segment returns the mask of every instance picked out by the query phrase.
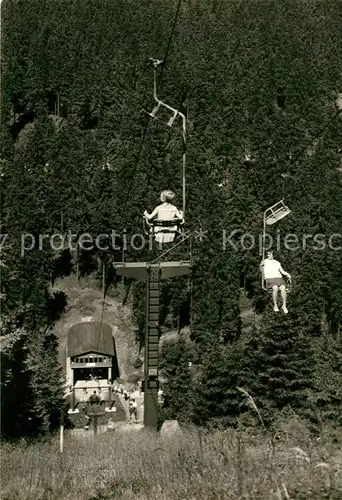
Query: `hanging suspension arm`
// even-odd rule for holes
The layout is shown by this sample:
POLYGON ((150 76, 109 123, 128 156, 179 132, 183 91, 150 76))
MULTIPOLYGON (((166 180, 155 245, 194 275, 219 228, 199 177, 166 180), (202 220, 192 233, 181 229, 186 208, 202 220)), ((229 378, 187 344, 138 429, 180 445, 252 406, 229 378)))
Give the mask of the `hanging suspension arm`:
POLYGON ((158 78, 158 67, 164 64, 164 62, 158 59, 150 58, 150 60, 154 68, 154 100, 158 103, 150 114, 154 119, 157 112, 161 106, 162 106, 169 110, 173 113, 172 117, 168 121, 167 125, 171 127, 173 125, 174 121, 178 115, 182 118, 183 132, 183 136, 185 136, 186 130, 186 119, 185 115, 176 109, 165 103, 159 99, 157 94, 158 78))
POLYGON ((156 115, 161 106, 167 109, 172 112, 172 117, 168 120, 167 125, 171 127, 178 115, 182 120, 182 128, 183 150, 182 158, 183 168, 182 174, 183 196, 182 195, 183 201, 182 206, 183 216, 185 215, 186 201, 186 135, 187 131, 186 126, 186 119, 185 115, 176 109, 170 106, 159 99, 157 94, 158 80, 158 67, 163 65, 164 61, 152 58, 149 58, 152 64, 154 69, 154 92, 153 96, 157 104, 149 114, 152 118, 156 118, 156 115))

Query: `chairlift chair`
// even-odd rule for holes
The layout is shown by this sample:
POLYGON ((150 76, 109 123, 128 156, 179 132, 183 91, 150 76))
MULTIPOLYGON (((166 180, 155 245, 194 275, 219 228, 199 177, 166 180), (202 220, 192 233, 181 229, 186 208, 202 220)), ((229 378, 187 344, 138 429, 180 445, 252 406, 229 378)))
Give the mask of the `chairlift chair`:
MULTIPOLYGON (((163 107, 172 112, 172 116, 168 119, 167 126, 172 127, 177 117, 180 116, 182 120, 182 140, 183 144, 182 161, 182 206, 183 218, 184 218, 186 205, 186 132, 186 118, 184 114, 160 100, 157 95, 157 77, 158 67, 162 65, 163 61, 153 58, 149 58, 154 68, 154 91, 153 96, 157 104, 149 114, 152 118, 157 119, 158 110, 163 107)), ((144 217, 144 226, 145 234, 153 234, 157 242, 158 241, 157 234, 164 234, 163 242, 173 242, 177 233, 181 233, 180 226, 185 223, 183 219, 161 220, 155 219, 152 221, 144 217), (163 228, 163 230, 156 230, 159 228, 163 228)))
MULTIPOLYGON (((262 274, 262 289, 267 292, 270 293, 272 293, 272 286, 268 286, 265 278, 264 277, 263 272, 262 274)), ((284 279, 285 283, 285 288, 287 293, 290 293, 292 289, 292 280, 285 277, 284 279)))
POLYGON ((147 113, 153 118, 156 118, 156 115, 158 111, 161 106, 165 107, 173 113, 170 119, 168 120, 167 125, 171 128, 173 124, 178 115, 180 116, 182 114, 175 109, 159 100, 155 94, 155 100, 156 100, 158 104, 154 107, 151 113, 147 113))
POLYGON ((291 213, 291 210, 285 205, 284 200, 283 198, 282 200, 281 200, 270 207, 264 212, 264 223, 269 226, 279 221, 291 213))

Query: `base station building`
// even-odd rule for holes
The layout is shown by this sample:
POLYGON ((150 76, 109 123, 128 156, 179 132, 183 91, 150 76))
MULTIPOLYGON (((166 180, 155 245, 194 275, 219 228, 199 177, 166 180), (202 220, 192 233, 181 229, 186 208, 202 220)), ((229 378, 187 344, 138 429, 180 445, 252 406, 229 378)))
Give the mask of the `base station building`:
POLYGON ((72 410, 76 407, 79 402, 87 402, 91 394, 96 393, 102 401, 111 401, 111 394, 112 382, 119 377, 118 365, 114 338, 112 333, 112 329, 109 325, 94 321, 89 321, 76 324, 71 327, 68 332, 68 337, 66 357, 66 374, 67 384, 72 397, 72 410))

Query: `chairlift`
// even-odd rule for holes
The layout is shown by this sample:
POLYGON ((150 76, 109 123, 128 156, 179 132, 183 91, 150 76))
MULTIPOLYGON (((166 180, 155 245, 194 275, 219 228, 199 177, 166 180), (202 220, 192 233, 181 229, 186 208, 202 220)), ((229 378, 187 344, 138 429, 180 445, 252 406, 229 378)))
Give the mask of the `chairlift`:
POLYGON ((180 116, 182 120, 182 139, 183 143, 182 164, 182 214, 179 218, 165 219, 149 219, 144 215, 143 220, 145 234, 152 234, 155 240, 160 243, 172 243, 177 235, 182 233, 181 227, 184 223, 186 200, 186 116, 176 109, 161 101, 157 95, 157 78, 158 68, 164 63, 161 60, 150 58, 152 64, 154 69, 154 99, 157 103, 150 114, 148 113, 152 118, 157 119, 157 114, 160 108, 165 108, 172 113, 167 123, 168 127, 172 127, 177 117, 180 116))
MULTIPOLYGON (((266 251, 265 247, 266 233, 266 226, 270 226, 278 222, 284 218, 291 213, 291 210, 286 206, 284 202, 284 197, 282 199, 264 211, 263 224, 262 254, 262 260, 265 261, 265 255, 266 251)), ((267 285, 263 272, 262 271, 261 283, 262 289, 268 292, 272 292, 272 288, 267 285)), ((291 292, 292 285, 291 280, 285 280, 287 293, 291 292)), ((285 181, 289 174, 284 173, 280 175, 283 179, 283 195, 285 192, 285 181)))
POLYGON ((281 200, 270 207, 264 212, 264 223, 269 226, 279 221, 291 213, 291 210, 285 205, 284 200, 283 198, 282 200, 281 200))

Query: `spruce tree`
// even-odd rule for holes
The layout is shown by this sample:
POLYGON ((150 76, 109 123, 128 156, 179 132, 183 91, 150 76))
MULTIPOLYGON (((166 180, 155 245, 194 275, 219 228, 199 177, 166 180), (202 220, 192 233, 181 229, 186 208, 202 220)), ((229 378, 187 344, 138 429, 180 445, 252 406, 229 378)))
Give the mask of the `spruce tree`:
POLYGON ((239 383, 253 398, 262 415, 265 422, 270 423, 275 417, 278 410, 292 410, 301 415, 312 417, 312 409, 310 405, 310 392, 313 387, 313 375, 315 368, 315 360, 312 349, 310 337, 295 315, 283 316, 273 313, 265 313, 259 329, 255 331, 253 337, 246 346, 245 351, 243 368, 239 377, 239 383))
POLYGON ((319 422, 323 424, 329 421, 337 425, 341 425, 342 419, 341 415, 342 385, 342 340, 340 335, 334 336, 327 332, 320 340, 316 342, 315 349, 316 367, 314 379, 314 385, 311 397, 314 405, 316 417, 319 422))
POLYGON ((203 425, 219 426, 236 425, 238 419, 241 411, 241 406, 242 398, 237 388, 239 383, 239 376, 243 361, 243 346, 239 342, 229 345, 213 340, 211 346, 205 350, 198 349, 196 366, 197 370, 193 385, 194 400, 193 421, 198 424, 203 425))
POLYGON ((181 421, 190 421, 193 411, 192 377, 189 365, 193 358, 191 350, 191 344, 181 337, 175 344, 164 345, 161 357, 160 369, 163 376, 166 380, 165 388, 163 392, 163 405, 161 413, 161 418, 166 419, 177 419, 181 421))

